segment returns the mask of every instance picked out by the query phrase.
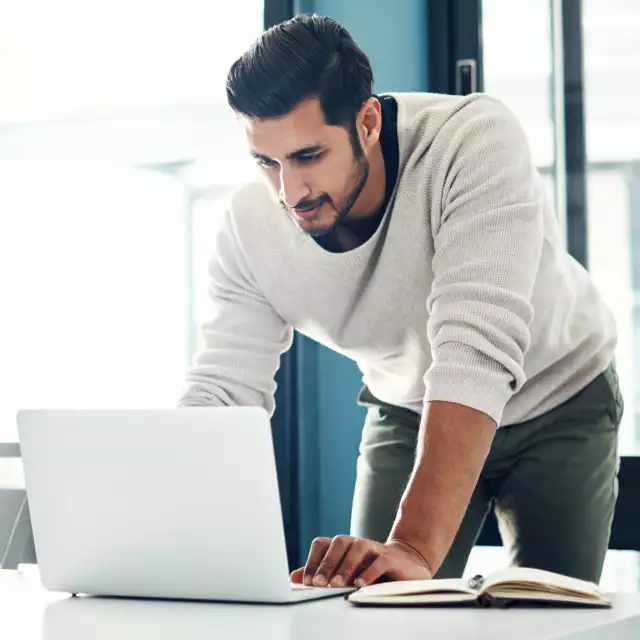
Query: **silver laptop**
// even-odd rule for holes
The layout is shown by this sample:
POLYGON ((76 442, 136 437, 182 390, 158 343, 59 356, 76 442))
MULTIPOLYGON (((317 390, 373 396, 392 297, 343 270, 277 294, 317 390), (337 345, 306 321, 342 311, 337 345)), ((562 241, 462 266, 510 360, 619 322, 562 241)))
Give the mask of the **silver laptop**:
POLYGON ((19 412, 17 420, 38 563, 45 588, 79 594, 182 599, 285 603, 339 595, 353 589, 294 587, 290 582, 269 415, 260 408, 231 407, 227 408, 188 408, 157 410, 27 410, 19 412))

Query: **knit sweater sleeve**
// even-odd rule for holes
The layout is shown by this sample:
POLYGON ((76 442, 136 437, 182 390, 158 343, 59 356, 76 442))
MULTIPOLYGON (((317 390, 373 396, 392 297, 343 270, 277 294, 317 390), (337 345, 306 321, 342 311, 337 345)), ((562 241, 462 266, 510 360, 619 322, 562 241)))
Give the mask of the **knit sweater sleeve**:
POLYGON ((188 370, 186 384, 178 406, 226 406, 231 405, 262 406, 272 415, 274 410, 275 376, 280 364, 280 355, 292 345, 293 330, 274 309, 262 293, 249 265, 235 227, 232 215, 228 212, 218 234, 214 254, 209 266, 209 290, 210 314, 201 331, 203 344, 192 367, 188 370))
POLYGON ((530 327, 533 317, 531 297, 540 259, 543 239, 543 190, 535 169, 524 132, 514 116, 498 101, 483 97, 470 103, 454 116, 442 132, 446 149, 440 181, 442 195, 439 207, 432 211, 432 228, 434 247, 433 269, 434 279, 427 305, 430 314, 427 329, 432 352, 432 364, 425 376, 427 402, 439 400, 462 404, 486 413, 498 424, 510 396, 521 388, 526 380, 522 362, 530 343, 530 327))

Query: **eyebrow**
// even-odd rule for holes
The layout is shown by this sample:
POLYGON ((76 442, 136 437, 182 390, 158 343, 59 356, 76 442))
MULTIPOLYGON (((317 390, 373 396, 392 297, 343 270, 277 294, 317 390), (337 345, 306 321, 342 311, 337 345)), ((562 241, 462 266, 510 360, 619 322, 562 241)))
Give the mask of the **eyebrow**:
MULTIPOLYGON (((320 145, 315 145, 299 149, 286 155, 286 159, 291 160, 297 160, 303 157, 315 154, 325 149, 320 145)), ((251 154, 254 158, 264 160, 270 160, 272 159, 263 154, 252 152, 251 154)))

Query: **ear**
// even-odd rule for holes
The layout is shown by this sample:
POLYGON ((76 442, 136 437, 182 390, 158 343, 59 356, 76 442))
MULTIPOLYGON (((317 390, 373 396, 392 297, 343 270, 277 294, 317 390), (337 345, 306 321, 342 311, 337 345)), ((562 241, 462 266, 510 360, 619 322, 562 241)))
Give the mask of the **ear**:
POLYGON ((376 97, 372 96, 364 103, 359 112, 357 118, 357 128, 360 135, 362 144, 365 149, 369 148, 376 144, 379 140, 382 124, 381 103, 376 97))

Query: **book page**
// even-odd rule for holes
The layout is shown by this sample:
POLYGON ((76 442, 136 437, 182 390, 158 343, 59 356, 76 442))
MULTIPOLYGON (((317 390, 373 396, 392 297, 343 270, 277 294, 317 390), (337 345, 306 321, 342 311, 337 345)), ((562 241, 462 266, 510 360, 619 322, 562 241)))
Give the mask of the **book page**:
POLYGON ((419 594, 442 593, 456 593, 476 595, 477 591, 469 588, 467 580, 457 579, 436 579, 432 580, 398 581, 376 584, 364 587, 358 590, 358 599, 372 597, 393 598, 399 596, 406 596, 419 594))
POLYGON ((351 594, 348 598, 349 602, 357 604, 372 605, 435 605, 452 604, 473 603, 477 600, 477 595, 458 592, 435 592, 406 595, 398 595, 391 597, 376 596, 366 597, 360 596, 360 591, 351 594))
POLYGON ((526 591, 503 590, 499 587, 494 586, 490 591, 490 596, 498 600, 503 600, 510 601, 521 600, 531 602, 545 602, 607 607, 611 606, 610 600, 600 596, 570 595, 565 592, 559 593, 551 593, 542 591, 536 592, 530 590, 526 591))
POLYGON ((482 591, 502 591, 507 590, 517 592, 531 591, 536 592, 542 591, 552 594, 583 595, 598 598, 602 593, 596 584, 580 580, 559 574, 536 569, 515 567, 492 573, 485 580, 482 591))

